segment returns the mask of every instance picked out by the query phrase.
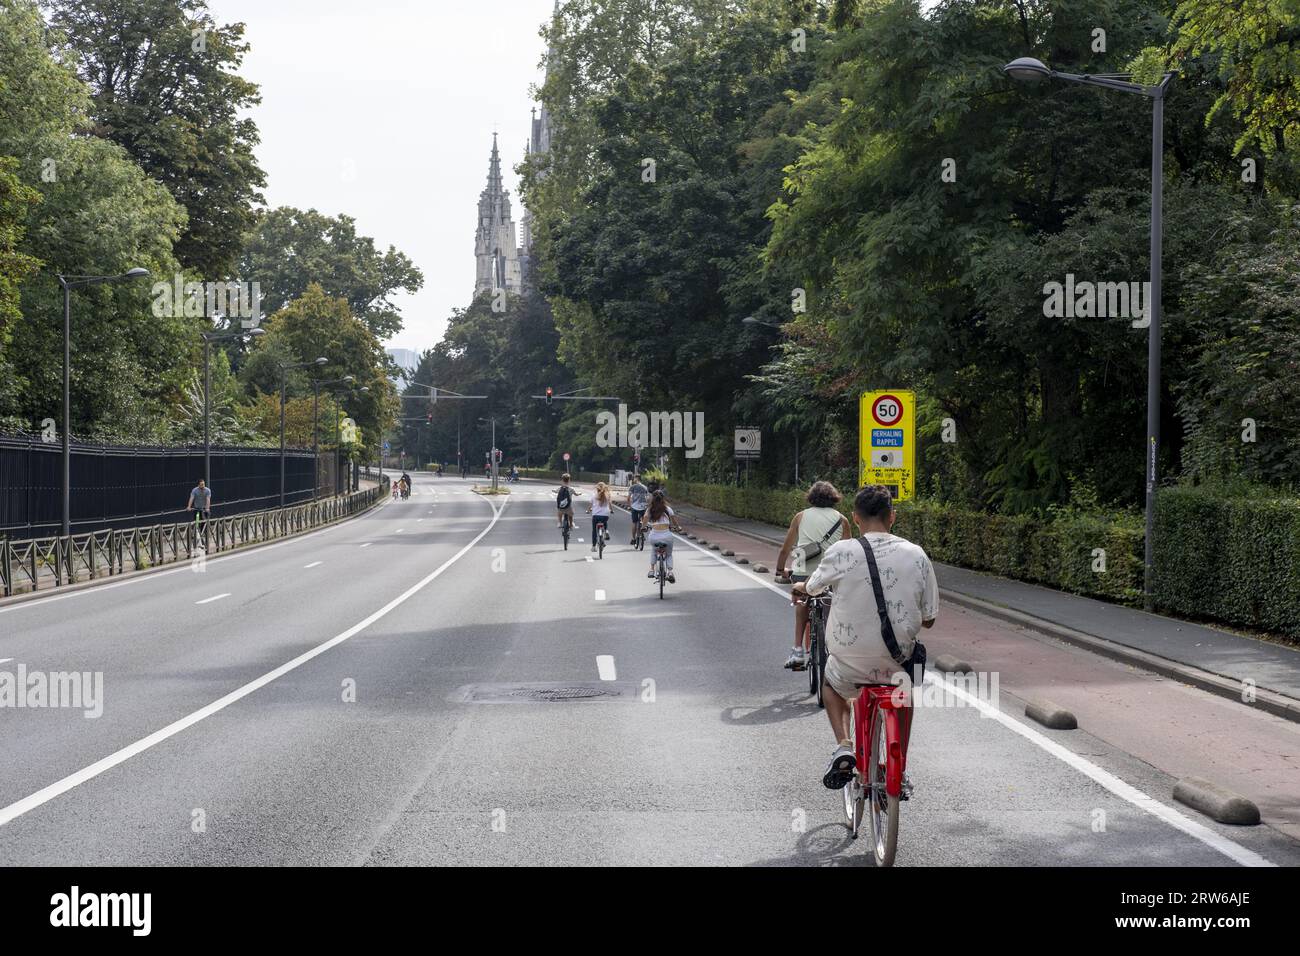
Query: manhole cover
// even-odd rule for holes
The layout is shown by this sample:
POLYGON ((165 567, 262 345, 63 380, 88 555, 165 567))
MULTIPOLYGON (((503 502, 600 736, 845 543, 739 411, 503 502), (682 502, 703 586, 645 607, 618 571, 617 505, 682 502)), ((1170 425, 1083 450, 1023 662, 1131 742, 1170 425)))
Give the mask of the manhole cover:
POLYGON ((462 687, 453 695, 453 700, 464 703, 509 703, 635 700, 640 689, 637 683, 616 681, 595 681, 589 682, 522 683, 498 684, 473 684, 462 687))

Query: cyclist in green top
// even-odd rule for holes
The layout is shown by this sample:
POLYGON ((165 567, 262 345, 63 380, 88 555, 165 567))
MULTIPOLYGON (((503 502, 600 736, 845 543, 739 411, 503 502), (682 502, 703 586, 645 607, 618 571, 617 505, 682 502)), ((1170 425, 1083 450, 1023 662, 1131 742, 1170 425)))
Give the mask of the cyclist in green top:
MULTIPOLYGON (((784 583, 806 581, 815 570, 825 550, 835 541, 852 538, 849 522, 835 507, 843 497, 829 481, 816 481, 805 496, 810 506, 794 516, 778 556, 776 572, 778 580, 784 583)), ((795 634, 794 645, 783 667, 798 671, 807 668, 809 636, 806 632, 808 621, 807 603, 797 603, 795 607, 795 634)))

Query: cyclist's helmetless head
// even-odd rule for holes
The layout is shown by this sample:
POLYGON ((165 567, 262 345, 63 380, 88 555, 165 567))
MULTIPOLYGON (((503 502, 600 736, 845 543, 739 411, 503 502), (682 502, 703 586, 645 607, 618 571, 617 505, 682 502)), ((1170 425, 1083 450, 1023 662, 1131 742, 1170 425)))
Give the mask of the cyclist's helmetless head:
POLYGON ((859 524, 880 524, 887 528, 891 527, 895 516, 892 496, 888 488, 880 485, 871 485, 862 487, 857 493, 854 502, 854 512, 859 519, 859 524))
POLYGON ((562 482, 566 484, 570 483, 571 477, 569 473, 565 473, 561 475, 562 479, 562 482))

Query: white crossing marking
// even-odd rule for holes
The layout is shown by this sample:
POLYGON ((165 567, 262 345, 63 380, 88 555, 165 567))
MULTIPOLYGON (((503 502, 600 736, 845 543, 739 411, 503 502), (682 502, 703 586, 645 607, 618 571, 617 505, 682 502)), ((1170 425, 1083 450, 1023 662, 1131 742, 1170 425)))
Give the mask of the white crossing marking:
POLYGON ((606 681, 615 681, 617 677, 614 657, 611 655, 600 655, 596 658, 600 680, 606 681))
POLYGON ((230 596, 230 592, 228 592, 195 602, 198 605, 204 605, 224 598, 230 596))
POLYGON ((595 601, 606 601, 606 591, 603 589, 595 589, 595 601))
POLYGON ((322 564, 322 561, 316 561, 304 566, 304 569, 308 569, 316 567, 322 564))

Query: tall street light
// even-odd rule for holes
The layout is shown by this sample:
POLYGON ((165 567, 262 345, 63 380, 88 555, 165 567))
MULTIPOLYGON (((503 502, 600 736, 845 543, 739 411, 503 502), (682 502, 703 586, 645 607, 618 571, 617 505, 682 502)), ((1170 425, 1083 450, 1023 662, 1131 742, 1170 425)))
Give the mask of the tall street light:
POLYGON ((210 347, 213 342, 241 339, 245 337, 258 338, 266 333, 261 327, 252 329, 223 332, 207 332, 201 333, 204 343, 204 477, 210 489, 212 485, 212 479, 210 459, 210 394, 211 390, 210 373, 210 347))
POLYGON ((1003 66, 1004 72, 1016 80, 1034 82, 1047 78, 1055 79, 1145 96, 1153 101, 1151 171, 1150 277, 1150 299, 1147 312, 1148 333, 1147 434, 1146 453, 1144 585, 1144 606, 1149 612, 1154 605, 1154 524, 1160 425, 1162 203, 1163 177, 1163 112, 1165 93, 1174 73, 1165 73, 1157 86, 1147 86, 1126 80, 1131 74, 1078 75, 1053 70, 1035 58, 1021 57, 1003 66))
POLYGON ((328 358, 320 357, 312 361, 301 363, 278 364, 281 374, 280 403, 280 470, 279 503, 280 508, 285 507, 285 416, 287 377, 287 371, 315 366, 322 366, 328 363, 328 358))
POLYGON ((319 482, 318 471, 318 416, 319 394, 321 388, 355 381, 354 376, 348 375, 339 379, 328 381, 313 380, 313 477, 313 499, 317 498, 319 482))
POLYGON ((63 387, 62 470, 62 511, 61 534, 66 537, 70 535, 70 330, 71 326, 70 311, 70 293, 72 289, 107 283, 146 278, 150 273, 145 268, 135 267, 122 274, 106 276, 68 275, 58 274, 56 278, 63 290, 64 306, 62 383, 63 387))

